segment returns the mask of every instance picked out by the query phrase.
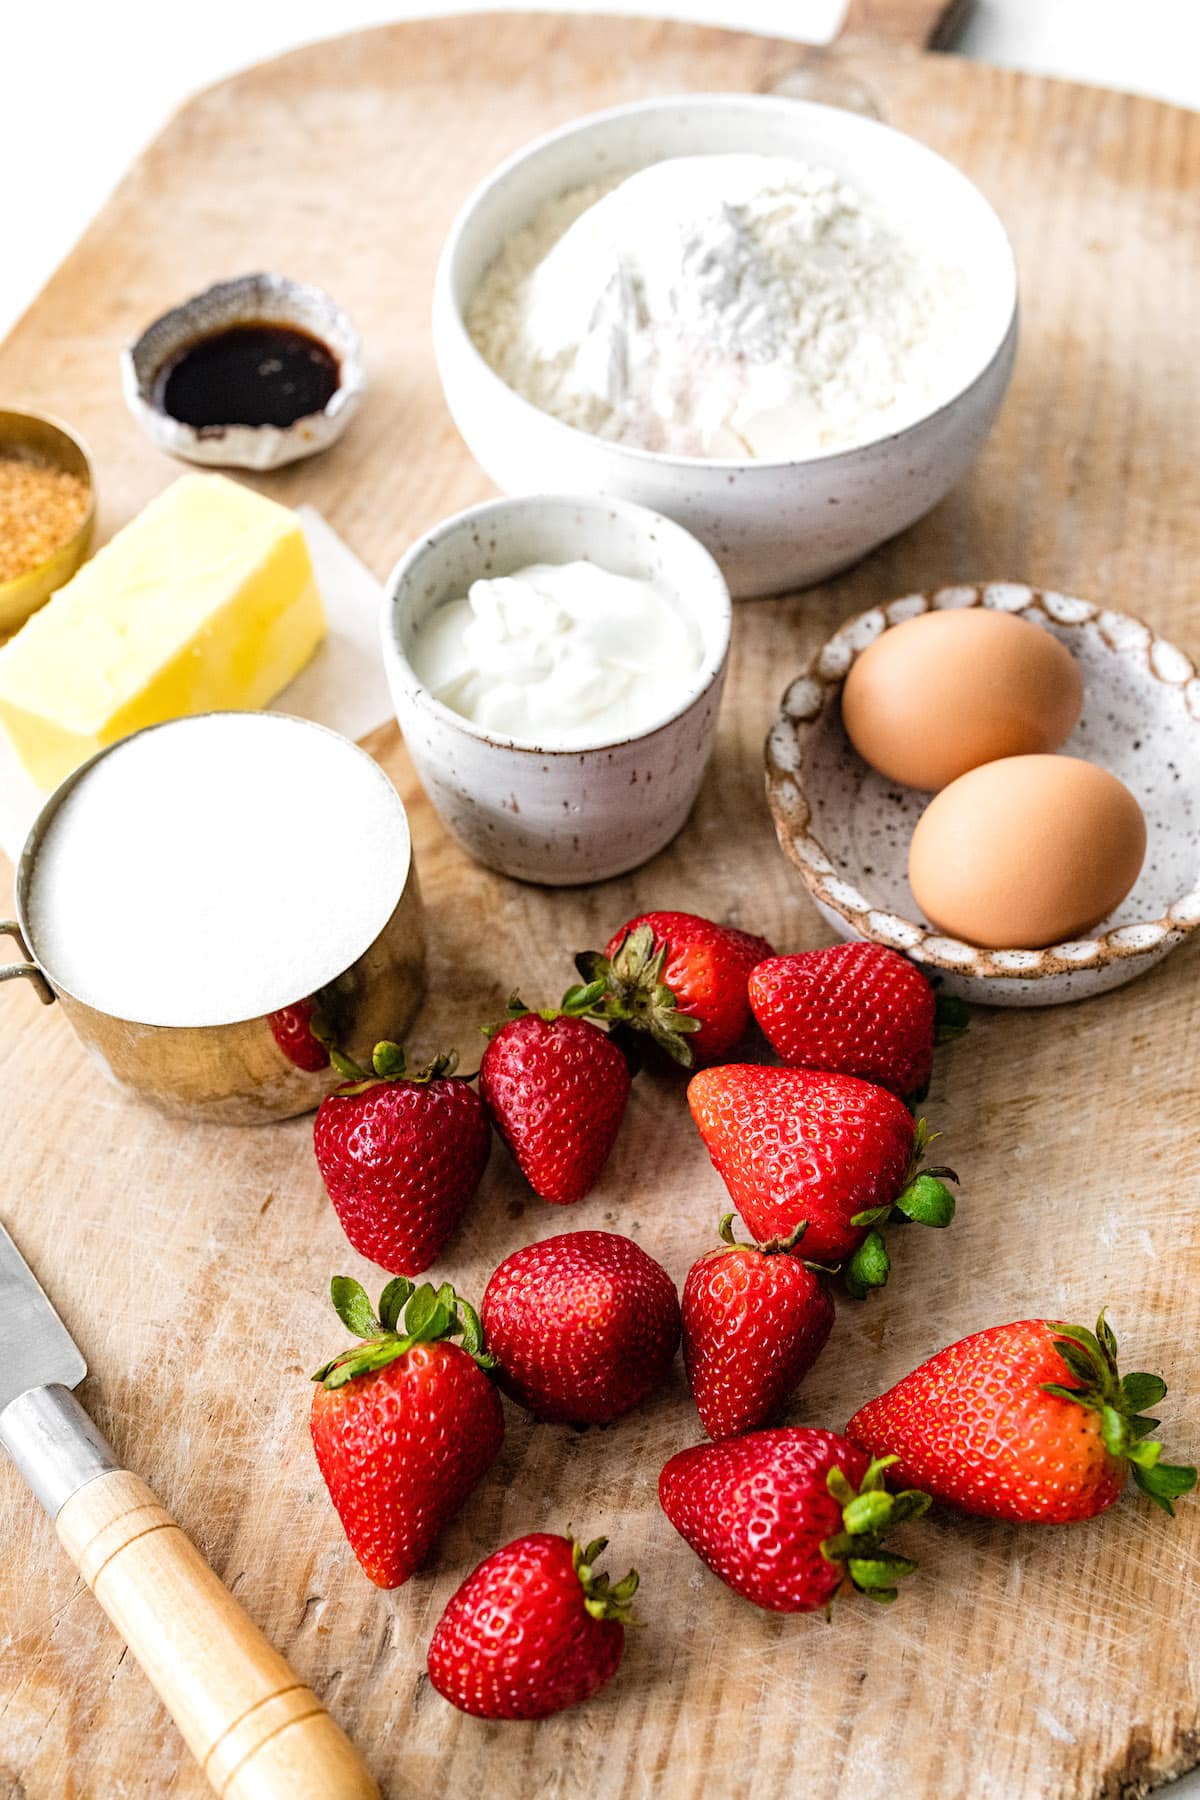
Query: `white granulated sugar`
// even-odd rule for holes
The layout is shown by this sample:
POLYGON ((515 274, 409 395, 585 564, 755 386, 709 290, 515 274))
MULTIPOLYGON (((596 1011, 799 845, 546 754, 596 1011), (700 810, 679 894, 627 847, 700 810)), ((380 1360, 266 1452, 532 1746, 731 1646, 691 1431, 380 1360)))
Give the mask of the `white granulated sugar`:
POLYGON ((400 800, 382 772, 344 738, 281 715, 226 713, 190 719, 131 738, 103 758, 68 793, 49 825, 36 860, 27 915, 35 953, 60 985, 90 1005, 123 1018, 161 1025, 204 1025, 257 1017, 309 995, 352 963, 376 937, 399 900, 410 862, 409 833, 400 800))
POLYGON ((741 153, 670 158, 613 183, 572 191, 547 205, 508 244, 484 277, 467 313, 468 329, 487 362, 523 397, 565 422, 610 440, 677 455, 784 460, 863 442, 908 424, 952 393, 962 380, 962 324, 970 304, 966 278, 832 172, 789 158, 741 153))

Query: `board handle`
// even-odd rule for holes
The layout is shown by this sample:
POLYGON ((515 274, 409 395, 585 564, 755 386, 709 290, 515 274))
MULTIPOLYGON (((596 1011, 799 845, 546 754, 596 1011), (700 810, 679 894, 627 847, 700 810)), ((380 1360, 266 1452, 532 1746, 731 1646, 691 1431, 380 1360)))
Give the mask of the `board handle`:
POLYGON ((849 0, 839 35, 843 37, 864 37, 887 43, 931 50, 948 50, 961 34, 973 7, 973 0, 849 0))
POLYGON ((63 1505, 55 1522, 60 1541, 151 1681, 221 1800, 379 1800, 379 1789, 347 1737, 322 1704, 261 1633, 145 1483, 128 1471, 116 1470, 88 1482, 63 1505))

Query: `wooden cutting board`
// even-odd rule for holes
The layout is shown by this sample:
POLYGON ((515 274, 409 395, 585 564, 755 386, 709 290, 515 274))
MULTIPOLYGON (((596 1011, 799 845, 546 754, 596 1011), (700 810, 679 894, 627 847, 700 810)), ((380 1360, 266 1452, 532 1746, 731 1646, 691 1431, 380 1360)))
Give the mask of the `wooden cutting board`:
MULTIPOLYGON (((1174 1525, 1132 1496, 1088 1527, 1021 1531, 940 1517, 907 1534, 923 1565, 894 1610, 847 1602, 834 1623, 756 1613, 705 1572, 656 1509, 655 1478, 666 1456, 699 1434, 678 1367, 667 1391, 616 1427, 579 1435, 511 1415, 502 1457, 427 1571, 390 1596, 370 1588, 345 1547, 307 1446, 308 1372, 344 1340, 324 1296, 333 1271, 378 1280, 346 1247, 316 1175, 307 1120, 258 1129, 182 1128, 117 1097, 84 1058, 63 1017, 17 984, 2 993, 3 1182, 0 1212, 45 1280, 94 1370, 83 1396, 122 1453, 149 1478, 257 1619, 353 1733, 391 1797, 483 1788, 493 1796, 982 1797, 1131 1796, 1200 1761, 1200 1501, 1184 1502, 1174 1525), (641 1567, 646 1629, 632 1634, 621 1676, 589 1707, 535 1727, 489 1727, 456 1714, 427 1685, 423 1650, 443 1603, 475 1560, 522 1530, 567 1527, 611 1535, 615 1563, 641 1567)), ((673 847, 633 877, 583 892, 540 892, 475 869, 442 834, 390 729, 374 745, 409 803, 430 920, 432 985, 413 1048, 471 1044, 512 988, 549 1001, 570 977, 570 953, 650 904, 715 912, 798 949, 826 935, 775 845, 762 797, 761 743, 785 679, 844 614, 915 588, 997 575, 1052 585, 1140 613, 1193 651, 1200 645, 1196 365, 1184 332, 1198 305, 1200 119, 1167 106, 860 41, 819 59, 765 38, 622 20, 491 15, 398 26, 309 48, 220 85, 189 104, 143 157, 0 352, 0 396, 60 412, 85 432, 96 455, 107 532, 177 473, 141 438, 118 398, 117 350, 154 313, 215 278, 266 266, 327 284, 363 328, 373 388, 361 417, 330 454, 261 483, 284 502, 314 501, 380 576, 421 528, 489 491, 445 416, 431 359, 427 314, 435 256, 452 214, 477 177, 532 134, 610 101, 686 88, 818 91, 873 108, 963 165, 1007 219, 1022 269, 1024 332, 1012 394, 977 471, 931 518, 821 591, 740 607, 719 749, 692 822, 673 847)), ((942 1053, 927 1109, 964 1181, 960 1217, 948 1234, 898 1233, 893 1286, 865 1306, 841 1305, 835 1341, 790 1417, 834 1425, 929 1352, 974 1328, 1035 1312, 1089 1321, 1107 1301, 1133 1365, 1168 1371, 1167 1443, 1180 1460, 1200 1453, 1196 945, 1124 991, 1060 1011, 979 1014, 969 1038, 942 1053)), ((0 1469, 0 1792, 11 1800, 195 1800, 206 1790, 147 1685, 64 1560, 34 1503, 6 1466, 0 1469)), ((438 1270, 474 1298, 509 1249, 569 1227, 606 1226, 633 1234, 679 1279, 711 1238, 724 1199, 671 1077, 641 1077, 617 1153, 595 1193, 566 1216, 532 1199, 498 1150, 473 1215, 438 1270)), ((885 29, 903 7, 865 7, 885 29)))

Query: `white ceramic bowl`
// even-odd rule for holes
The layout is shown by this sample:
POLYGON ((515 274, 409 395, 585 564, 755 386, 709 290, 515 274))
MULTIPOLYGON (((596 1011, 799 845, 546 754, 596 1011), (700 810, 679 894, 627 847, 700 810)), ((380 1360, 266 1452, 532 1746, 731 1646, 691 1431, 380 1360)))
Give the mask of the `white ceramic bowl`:
POLYGON ((599 881, 641 865, 676 836, 690 811, 713 745, 729 650, 731 611, 729 591, 717 565, 700 543, 668 519, 625 501, 543 494, 484 503, 442 522, 403 556, 389 579, 381 617, 384 662, 398 720, 420 779, 445 825, 477 860, 510 876, 553 886, 599 881), (534 562, 560 563, 586 559, 615 573, 659 581, 680 599, 699 629, 704 653, 699 673, 685 679, 677 707, 646 731, 623 740, 567 749, 543 748, 488 731, 437 701, 408 661, 415 635, 439 602, 464 595, 475 578, 509 573, 534 562))
POLYGON ((796 867, 824 918, 841 936, 891 944, 939 976, 947 993, 995 1006, 1039 1006, 1081 999, 1123 984, 1153 966, 1200 926, 1200 686, 1191 660, 1140 621, 1069 596, 1008 582, 908 596, 846 621, 787 690, 766 750, 768 798, 782 849, 796 867), (852 663, 882 632, 925 610, 981 605, 1017 613, 1065 644, 1079 662, 1085 688, 1082 717, 1062 750, 1109 768, 1134 792, 1146 815, 1148 842, 1144 866, 1129 896, 1088 938, 1042 949, 983 949, 943 936, 922 920, 907 881, 907 857, 912 831, 930 796, 887 780, 854 752, 841 723, 840 691, 852 663))
POLYGON ((919 142, 875 121, 838 109, 786 98, 731 94, 682 96, 623 106, 582 119, 533 143, 503 164, 466 202, 446 241, 435 282, 433 327, 437 362, 450 411, 472 454, 504 491, 519 494, 550 487, 614 495, 652 507, 684 525, 713 551, 735 595, 764 594, 815 583, 846 567, 926 513, 968 471, 991 430, 1010 377, 1017 341, 1017 284, 1013 255, 1002 225, 989 204, 961 172, 919 142), (787 462, 713 460, 670 456, 612 443, 566 425, 519 397, 486 363, 465 329, 464 310, 505 240, 549 200, 571 189, 677 155, 730 151, 786 154, 831 168, 896 216, 937 222, 947 261, 963 266, 975 303, 964 383, 946 403, 908 427, 858 447, 787 462))

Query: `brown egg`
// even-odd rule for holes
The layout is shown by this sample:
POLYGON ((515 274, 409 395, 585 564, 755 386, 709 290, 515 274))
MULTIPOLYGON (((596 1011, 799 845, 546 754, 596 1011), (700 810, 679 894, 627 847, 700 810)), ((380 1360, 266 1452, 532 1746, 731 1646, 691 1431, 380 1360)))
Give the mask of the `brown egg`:
POLYGON ((915 788, 938 790, 970 769, 999 758, 1058 750, 1075 727, 1082 707, 1083 687, 1078 665, 1066 647, 1042 628, 1011 613, 975 607, 928 611, 883 632, 852 665, 842 691, 842 718, 847 733, 860 756, 890 779, 915 788))
POLYGON ((933 926, 948 935, 985 948, 1041 948, 1085 934, 1110 914, 1131 889, 1141 869, 1146 847, 1146 824, 1138 801, 1114 775, 1084 760, 1053 755, 1029 755, 990 762, 958 778, 932 800, 919 820, 909 848, 909 881, 918 906, 933 926))

